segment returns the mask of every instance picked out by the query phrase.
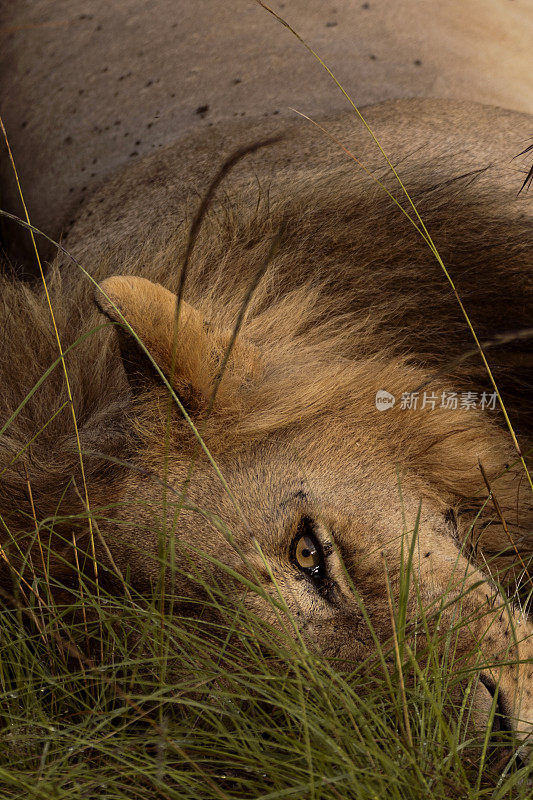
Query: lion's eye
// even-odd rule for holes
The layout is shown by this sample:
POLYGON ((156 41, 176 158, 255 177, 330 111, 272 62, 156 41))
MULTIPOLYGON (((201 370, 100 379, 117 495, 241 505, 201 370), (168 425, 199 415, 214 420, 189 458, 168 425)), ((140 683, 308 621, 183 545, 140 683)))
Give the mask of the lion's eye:
POLYGON ((298 564, 302 569, 313 569, 320 566, 321 559, 320 554, 315 543, 311 537, 304 535, 299 538, 296 544, 295 553, 295 557, 298 564))
POLYGON ((294 563, 303 571, 314 577, 319 578, 324 575, 324 555, 320 544, 315 534, 314 534, 310 520, 304 519, 300 524, 292 546, 292 555, 294 563))

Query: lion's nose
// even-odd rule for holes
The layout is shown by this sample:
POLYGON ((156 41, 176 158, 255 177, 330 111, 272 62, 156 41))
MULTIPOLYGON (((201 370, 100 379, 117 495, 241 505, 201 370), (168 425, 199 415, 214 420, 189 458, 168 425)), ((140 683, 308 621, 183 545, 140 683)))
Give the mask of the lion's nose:
POLYGON ((529 759, 528 745, 524 743, 520 745, 519 738, 512 736, 516 728, 504 692, 499 688, 494 710, 496 690, 496 685, 491 676, 485 673, 481 673, 473 694, 470 719, 477 736, 485 737, 490 723, 490 743, 488 757, 492 764, 493 769, 504 768, 512 757, 515 768, 520 768, 527 764, 529 759))
MULTIPOLYGON (((475 688, 472 706, 472 718, 475 728, 480 732, 485 732, 490 721, 493 710, 494 700, 496 692, 496 686, 493 679, 483 673, 479 677, 479 681, 475 688)), ((491 733, 496 734, 503 732, 511 732, 513 728, 503 695, 500 689, 496 701, 496 705, 493 716, 491 733)))
MULTIPOLYGON (((500 688, 498 693, 492 726, 492 734, 504 731, 511 732, 513 728, 506 706, 505 700, 500 688)), ((487 718, 490 718, 490 714, 492 709, 496 692, 496 686, 493 680, 482 673, 480 676, 480 683, 485 689, 489 699, 487 718)))
MULTIPOLYGON (((493 745, 493 756, 495 764, 499 763, 503 766, 508 760, 513 751, 510 749, 511 741, 509 736, 507 742, 500 734, 506 732, 511 734, 514 728, 508 709, 504 693, 499 689, 492 724, 491 734, 493 745)), ((478 687, 480 691, 475 698, 475 702, 480 703, 485 717, 485 730, 491 714, 496 692, 495 682, 489 677, 482 673, 480 677, 478 687)), ((523 745, 513 755, 516 768, 522 768, 527 762, 528 758, 527 747, 523 745)))

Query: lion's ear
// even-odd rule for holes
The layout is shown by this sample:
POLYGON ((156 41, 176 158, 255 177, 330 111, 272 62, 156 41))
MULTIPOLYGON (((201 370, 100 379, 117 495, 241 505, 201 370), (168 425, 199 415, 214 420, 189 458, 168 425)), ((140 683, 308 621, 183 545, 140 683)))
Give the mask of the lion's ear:
MULTIPOLYGON (((216 406, 235 405, 241 387, 253 378, 259 367, 258 350, 249 343, 236 339, 221 379, 219 374, 231 339, 231 331, 209 326, 199 312, 191 305, 182 300, 176 330, 176 315, 177 297, 167 289, 144 278, 131 276, 114 276, 103 281, 100 287, 105 294, 97 290, 95 299, 98 306, 113 322, 122 323, 125 319, 150 353, 173 387, 186 407, 192 412, 199 412, 208 405, 214 386, 218 385, 216 406)), ((160 379, 147 356, 127 327, 122 324, 119 328, 119 338, 122 358, 127 375, 134 392, 144 391, 160 379)))

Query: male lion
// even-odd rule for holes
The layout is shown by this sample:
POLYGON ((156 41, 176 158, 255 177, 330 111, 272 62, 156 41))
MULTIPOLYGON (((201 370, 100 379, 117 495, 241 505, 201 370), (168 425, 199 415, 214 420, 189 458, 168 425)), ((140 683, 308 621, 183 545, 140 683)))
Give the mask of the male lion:
MULTIPOLYGON (((204 223, 190 258, 173 350, 176 295, 188 231, 186 202, 169 195, 168 185, 192 163, 212 163, 216 136, 186 141, 125 171, 86 204, 64 245, 102 286, 97 292, 66 257, 58 257, 47 278, 63 350, 102 320, 92 302, 114 323, 79 343, 66 356, 92 513, 110 507, 98 523, 115 563, 142 592, 158 581, 159 528, 163 516, 176 539, 201 546, 233 569, 260 581, 268 596, 280 592, 308 640, 325 655, 348 665, 366 658, 373 648, 353 586, 363 599, 376 632, 384 643, 392 634, 385 573, 395 594, 409 542, 415 534, 414 579, 425 607, 451 626, 459 609, 466 622, 459 632, 458 652, 472 666, 485 663, 474 701, 478 721, 488 717, 493 690, 499 686, 501 713, 524 742, 533 729, 533 628, 521 612, 502 607, 490 575, 516 582, 532 545, 526 537, 530 496, 522 465, 501 417, 490 406, 490 384, 477 353, 457 365, 457 357, 473 349, 471 335, 445 274, 420 232, 421 221, 409 221, 381 188, 327 138, 298 126, 235 170, 222 197, 204 223), (190 423, 174 405, 168 427, 167 389, 124 323, 132 326, 166 377, 206 446, 202 451, 190 423), (227 350, 248 289, 261 267, 265 270, 245 311, 237 339, 227 350), (251 171, 269 179, 270 195, 261 197, 248 185, 251 171), (384 390, 397 398, 394 406, 378 410, 375 395, 384 390), (418 391, 417 407, 404 408, 400 397, 418 391), (176 514, 184 482, 189 505, 176 514), (222 519, 232 536, 226 538, 212 519, 222 519), (163 483, 173 488, 162 506, 163 483), (495 496, 489 500, 482 469, 495 496)), ((394 160, 482 341, 526 325, 532 244, 526 196, 517 196, 520 179, 509 159, 532 126, 528 115, 454 103, 403 101, 367 109, 365 115, 394 160)), ((38 517, 56 515, 53 574, 67 578, 74 562, 71 515, 84 510, 79 459, 68 406, 49 422, 65 398, 64 374, 57 367, 13 419, 19 403, 57 356, 57 346, 43 293, 3 281, 2 420, 12 419, 2 438, 1 515, 17 544, 3 537, 6 558, 17 567, 27 546, 36 546, 27 491, 29 481, 38 517)), ((525 352, 508 346, 487 351, 493 372, 520 435, 527 426, 525 352)), ((386 184, 412 217, 414 212, 367 135, 349 115, 324 124, 386 184)), ((254 612, 275 623, 274 610, 261 595, 245 595, 254 612)), ((99 538, 95 543, 98 561, 109 563, 99 538)), ((409 614, 415 621, 418 603, 413 592, 409 614)), ((182 578, 180 594, 197 591, 182 578)), ((77 547, 88 546, 84 526, 77 547)), ((243 590, 228 580, 228 593, 243 590)))
MULTIPOLYGON (((194 545, 261 586, 263 593, 244 593, 240 580, 227 577, 227 590, 265 620, 278 625, 271 599, 280 596, 309 644, 342 666, 353 666, 373 653, 368 620, 383 644, 393 637, 389 599, 395 604, 407 560, 413 559, 408 619, 413 631, 423 612, 451 629, 458 621, 457 660, 480 673, 473 704, 477 725, 488 725, 494 693, 498 690, 500 724, 515 731, 525 758, 533 728, 533 626, 518 606, 505 603, 494 579, 504 582, 512 594, 528 581, 530 493, 522 461, 473 338, 470 323, 483 347, 523 453, 528 432, 528 355, 523 341, 530 308, 531 216, 526 193, 518 194, 522 178, 512 160, 532 131, 532 118, 526 114, 455 101, 405 100, 369 107, 362 112, 399 172, 408 196, 357 117, 349 113, 321 122, 334 140, 302 124, 284 128, 281 138, 237 163, 198 230, 182 286, 180 277, 195 200, 191 189, 205 190, 222 152, 264 137, 274 124, 225 124, 181 140, 136 161, 107 182, 78 210, 63 245, 75 260, 60 252, 46 278, 63 351, 80 437, 73 428, 62 365, 58 362, 22 407, 21 402, 58 357, 57 340, 43 291, 2 280, 1 412, 0 505, 5 586, 37 548, 33 517, 55 516, 49 570, 66 584, 76 569, 77 548, 90 551, 86 512, 93 514, 103 538, 92 537, 97 561, 127 573, 136 589, 148 592, 160 577, 160 527, 178 543, 194 545), (178 401, 170 405, 163 375, 178 401), (100 287, 82 277, 79 263, 100 287), (136 341, 135 331, 160 371, 136 341)), ((196 595, 198 582, 180 576, 179 595, 196 595)), ((200 557, 195 567, 209 582, 214 566, 200 557)))

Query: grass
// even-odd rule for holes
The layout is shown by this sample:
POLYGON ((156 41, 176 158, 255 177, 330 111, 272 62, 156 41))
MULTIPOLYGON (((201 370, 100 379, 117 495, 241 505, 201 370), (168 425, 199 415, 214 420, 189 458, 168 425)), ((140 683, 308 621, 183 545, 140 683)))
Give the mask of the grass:
MULTIPOLYGON (((1 798, 93 798, 129 800, 162 798, 485 798, 529 798, 531 767, 517 767, 507 749, 504 761, 494 753, 483 759, 484 738, 474 739, 468 724, 472 694, 477 678, 471 673, 460 704, 455 693, 461 670, 454 662, 455 630, 416 651, 416 640, 402 635, 402 601, 409 584, 401 586, 399 606, 390 605, 400 641, 379 646, 374 657, 349 672, 311 652, 292 627, 281 597, 271 601, 281 622, 273 628, 252 614, 240 601, 230 602, 224 589, 224 566, 220 564, 219 586, 196 579, 204 598, 193 604, 190 598, 166 597, 163 611, 157 586, 152 597, 138 595, 132 585, 105 590, 107 565, 99 564, 100 586, 85 578, 69 590, 29 576, 18 597, 4 595, 0 631, 0 693, 1 697, 0 790, 1 798), (407 736, 404 708, 409 708, 407 736), (172 602, 174 614, 163 613, 172 602)), ((265 592, 247 581, 244 592, 265 592)), ((44 533, 51 520, 40 523, 44 533)))

